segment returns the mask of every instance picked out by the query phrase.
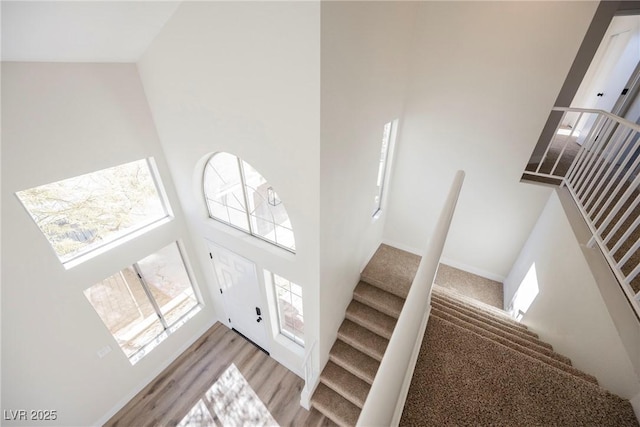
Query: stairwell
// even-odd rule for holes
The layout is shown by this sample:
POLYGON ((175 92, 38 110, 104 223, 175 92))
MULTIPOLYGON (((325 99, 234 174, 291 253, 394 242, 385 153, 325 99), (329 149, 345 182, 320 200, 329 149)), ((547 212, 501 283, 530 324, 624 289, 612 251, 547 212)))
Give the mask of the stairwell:
POLYGON ((484 425, 507 426, 517 425, 602 426, 639 426, 629 402, 600 387, 596 378, 573 367, 569 359, 555 352, 550 345, 540 340, 537 335, 502 311, 443 287, 434 285, 431 299, 432 310, 400 424, 405 425, 484 425))
MULTIPOLYGON (((639 426, 630 403, 599 386, 596 378, 573 367, 570 359, 556 352, 536 334, 501 310, 465 296, 449 288, 434 285, 431 298, 431 313, 400 424, 433 426, 454 425, 536 426, 559 425, 610 426, 639 426)), ((403 305, 420 260, 418 256, 382 244, 367 266, 356 288, 326 365, 320 376, 320 382, 311 400, 313 410, 322 413, 322 425, 352 426, 356 424, 403 305)))
POLYGON ((355 425, 385 351, 420 261, 420 257, 386 245, 381 245, 361 274, 361 279, 354 291, 353 298, 346 311, 345 319, 338 331, 338 337, 330 351, 329 360, 320 376, 320 382, 311 400, 312 406, 333 422, 341 426, 351 426, 355 425))

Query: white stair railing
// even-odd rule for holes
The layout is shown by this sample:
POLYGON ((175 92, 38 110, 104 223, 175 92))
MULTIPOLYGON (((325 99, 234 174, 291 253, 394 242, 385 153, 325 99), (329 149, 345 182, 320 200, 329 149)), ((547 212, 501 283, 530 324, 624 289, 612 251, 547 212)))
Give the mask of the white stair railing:
POLYGON ((525 175, 549 178, 568 189, 590 229, 592 236, 588 246, 598 245, 640 320, 640 286, 635 282, 640 282, 640 207, 640 125, 601 110, 556 107, 552 110, 562 112, 562 117, 542 157, 529 164, 525 171, 525 175))
POLYGON ((435 228, 424 251, 416 274, 380 365, 358 420, 357 426, 398 426, 425 331, 430 308, 430 296, 433 283, 464 178, 464 171, 457 171, 452 186, 435 228))

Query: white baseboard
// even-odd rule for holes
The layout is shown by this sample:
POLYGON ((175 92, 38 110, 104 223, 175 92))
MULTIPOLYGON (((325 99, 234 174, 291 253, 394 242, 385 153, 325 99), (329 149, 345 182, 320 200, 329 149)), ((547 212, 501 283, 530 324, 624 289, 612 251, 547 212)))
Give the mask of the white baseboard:
MULTIPOLYGON (((462 263, 446 257, 441 257, 441 263, 485 278, 503 283, 506 278, 507 277, 493 273, 462 263)), ((383 239, 382 243, 417 255, 420 255, 422 251, 420 249, 398 242, 388 239, 383 239)))
POLYGON ((441 263, 485 278, 502 283, 503 283, 507 277, 493 273, 474 267, 465 264, 451 259, 450 258, 442 257, 441 259, 441 263))
POLYGON ((382 242, 383 243, 389 246, 390 246, 409 252, 413 254, 420 255, 424 250, 419 249, 402 243, 396 242, 392 240, 387 239, 383 239, 382 242))
POLYGON ((636 417, 640 423, 640 393, 633 398, 629 400, 635 413, 636 417))
POLYGON ((416 341, 411 355, 409 368, 406 373, 402 386, 394 414, 391 422, 391 426, 395 427, 399 426, 400 421, 407 397, 415 368, 425 333, 431 309, 431 305, 429 304, 426 312, 421 324, 419 337, 416 341))
POLYGON ((180 347, 172 358, 164 365, 160 366, 156 369, 139 385, 126 395, 109 411, 93 425, 98 425, 103 426, 119 411, 141 391, 149 384, 194 343, 219 320, 214 318, 212 321, 208 322, 202 330, 180 347))

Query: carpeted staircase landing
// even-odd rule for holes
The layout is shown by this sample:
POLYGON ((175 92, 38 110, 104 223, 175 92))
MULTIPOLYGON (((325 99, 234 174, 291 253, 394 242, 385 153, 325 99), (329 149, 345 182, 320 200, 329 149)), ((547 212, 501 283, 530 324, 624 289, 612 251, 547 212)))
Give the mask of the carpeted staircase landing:
POLYGON ((392 333, 420 261, 420 257, 386 245, 381 245, 362 273, 361 280, 355 288, 352 300, 346 311, 346 317, 338 331, 338 337, 330 351, 329 360, 320 376, 320 382, 311 400, 312 406, 332 421, 341 426, 351 426, 355 425, 392 333))
POLYGON ((454 291, 434 285, 431 304, 432 309, 400 425, 443 426, 447 425, 502 426, 639 426, 629 402, 599 387, 595 378, 574 368, 569 359, 554 352, 550 345, 539 340, 536 335, 502 311, 466 297, 454 291))

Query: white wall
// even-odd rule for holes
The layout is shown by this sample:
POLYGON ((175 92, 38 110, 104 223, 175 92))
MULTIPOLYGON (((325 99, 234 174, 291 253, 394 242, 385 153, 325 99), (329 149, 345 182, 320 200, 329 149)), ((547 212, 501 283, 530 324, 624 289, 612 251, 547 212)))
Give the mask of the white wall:
POLYGON ((627 83, 638 61, 640 54, 640 17, 636 15, 629 16, 615 16, 608 28, 571 103, 571 107, 582 108, 594 108, 610 111, 618 99, 621 91, 627 83), (603 97, 598 97, 596 93, 603 93, 603 97))
MULTIPOLYGON (((557 193, 552 192, 543 211, 504 284, 506 307, 511 300, 531 266, 535 264, 539 293, 521 321, 539 335, 541 339, 552 344, 556 351, 570 358, 576 367, 595 376, 603 387, 627 399, 634 398, 640 391, 640 372, 634 369, 632 357, 627 350, 614 321, 610 315, 595 279, 557 193)), ((637 334, 637 321, 633 319, 637 334)))
POLYGON ((436 222, 437 210, 432 207, 442 205, 455 170, 464 169, 467 175, 444 254, 447 263, 496 280, 504 279, 537 218, 549 193, 548 188, 519 184, 520 177, 597 6, 597 2, 422 2, 418 13, 416 42, 403 126, 401 130, 388 219, 384 239, 417 251, 436 222))
MULTIPOLYGON (((402 117, 408 67, 408 58, 417 3, 408 2, 323 2, 321 16, 322 41, 321 48, 321 160, 320 183, 321 204, 320 299, 320 348, 323 365, 332 345, 362 268, 382 241, 382 233, 387 214, 385 206, 379 219, 371 221, 384 123, 402 117)), ((392 172, 391 183, 395 179, 392 172)))
POLYGON ((2 168, 2 409, 50 409, 58 411, 57 425, 88 425, 98 423, 126 402, 213 322, 210 297, 204 292, 204 309, 134 366, 130 363, 83 294, 83 290, 175 240, 182 239, 198 285, 206 291, 205 280, 195 259, 193 247, 138 76, 134 65, 58 64, 36 63, 2 63, 2 135, 3 145, 2 168), (62 266, 48 242, 14 195, 18 191, 151 156, 155 158, 175 216, 171 222, 69 270, 62 266), (95 352, 106 345, 114 350, 101 360, 95 352))
MULTIPOLYGON (((259 278, 263 279, 262 269, 267 269, 302 286, 305 315, 305 339, 310 345, 318 337, 319 261, 319 76, 320 69, 319 4, 308 2, 184 2, 157 37, 139 63, 138 67, 173 178, 188 221, 209 288, 213 293, 217 318, 229 325, 210 260, 205 239, 212 241, 256 263, 259 278), (217 151, 226 151, 241 157, 259 171, 275 189, 286 207, 294 229, 297 249, 295 255, 208 218, 202 190, 202 175, 207 158, 217 151)), ((274 340, 269 349, 273 357, 298 374, 302 372, 300 355, 274 340)))

